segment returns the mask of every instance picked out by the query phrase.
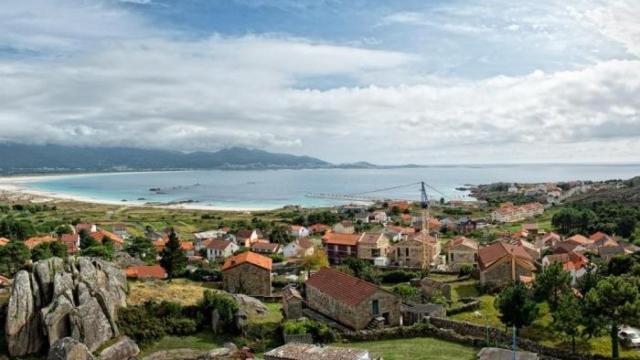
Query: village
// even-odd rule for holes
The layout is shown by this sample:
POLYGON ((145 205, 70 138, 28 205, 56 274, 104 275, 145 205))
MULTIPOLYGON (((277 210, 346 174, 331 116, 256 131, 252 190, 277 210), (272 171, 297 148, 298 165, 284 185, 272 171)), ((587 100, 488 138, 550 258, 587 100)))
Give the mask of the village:
MULTIPOLYGON (((134 357, 142 350, 147 359, 160 359, 159 353, 180 359, 181 338, 202 334, 227 341, 219 355, 231 358, 298 359, 474 359, 511 359, 513 341, 523 359, 576 359, 639 358, 640 293, 637 278, 640 274, 640 248, 633 243, 634 235, 596 230, 596 223, 571 222, 569 213, 575 209, 562 203, 575 194, 590 191, 585 185, 577 183, 566 191, 553 184, 522 187, 510 186, 502 193, 514 195, 515 202, 471 201, 378 201, 368 204, 353 204, 321 209, 289 208, 285 221, 267 221, 255 216, 248 221, 220 222, 220 226, 185 232, 171 220, 145 225, 145 221, 93 221, 88 217, 56 225, 54 231, 27 236, 29 227, 7 214, 0 225, 0 254, 5 262, 0 268, 0 281, 9 315, 20 306, 8 297, 18 296, 14 276, 24 268, 71 255, 113 261, 127 280, 128 311, 144 311, 173 302, 182 310, 180 331, 173 325, 159 334, 150 334, 118 318, 119 334, 138 343, 128 347, 134 357), (189 317, 188 305, 205 303, 210 290, 250 307, 234 307, 231 316, 210 303, 204 326, 189 317), (429 346, 446 348, 437 354, 429 346)), ((16 358, 43 351, 22 344, 25 329, 6 320, 5 335, 7 353, 16 358)), ((63 313, 46 326, 51 347, 67 332, 63 313)), ((20 213, 21 204, 6 205, 5 214, 20 213)), ((89 351, 99 354, 101 347, 104 342, 96 341, 89 351)), ((214 340, 203 346, 214 347, 214 340)))

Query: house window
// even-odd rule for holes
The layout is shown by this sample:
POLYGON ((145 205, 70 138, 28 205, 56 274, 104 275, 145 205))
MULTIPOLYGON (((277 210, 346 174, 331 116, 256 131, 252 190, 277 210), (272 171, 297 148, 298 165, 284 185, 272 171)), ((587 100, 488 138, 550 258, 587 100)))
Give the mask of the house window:
POLYGON ((409 248, 406 248, 405 251, 407 258, 409 255, 409 248))
POLYGON ((374 257, 379 257, 380 255, 380 249, 372 249, 371 252, 371 256, 374 257))
POLYGON ((374 315, 378 315, 379 313, 379 301, 377 300, 372 300, 372 314, 374 315))
POLYGON ((397 256, 400 257, 401 255, 401 249, 399 248, 397 248, 397 256))

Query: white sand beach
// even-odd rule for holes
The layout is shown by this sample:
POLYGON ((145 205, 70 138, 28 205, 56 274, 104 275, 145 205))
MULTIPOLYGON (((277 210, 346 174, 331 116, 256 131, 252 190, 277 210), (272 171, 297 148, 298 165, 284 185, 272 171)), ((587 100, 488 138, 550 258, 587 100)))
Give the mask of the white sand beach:
POLYGON ((102 174, 74 174, 72 175, 48 175, 16 176, 0 177, 0 200, 5 199, 11 201, 38 203, 47 203, 66 202, 70 201, 95 204, 134 207, 142 207, 172 209, 224 211, 246 212, 257 211, 274 210, 266 208, 224 207, 194 203, 176 204, 149 204, 142 201, 117 201, 65 193, 46 191, 32 188, 25 185, 30 182, 45 179, 56 179, 70 177, 104 175, 102 174))

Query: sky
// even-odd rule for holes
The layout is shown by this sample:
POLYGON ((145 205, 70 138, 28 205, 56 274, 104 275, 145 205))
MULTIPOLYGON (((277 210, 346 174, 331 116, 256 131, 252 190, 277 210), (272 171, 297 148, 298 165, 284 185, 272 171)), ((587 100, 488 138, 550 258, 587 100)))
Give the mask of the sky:
POLYGON ((7 0, 0 2, 0 142, 94 146, 121 146, 188 151, 209 151, 238 146, 317 157, 335 163, 365 161, 381 164, 640 162, 640 2, 636 0, 443 1, 333 0, 7 0))

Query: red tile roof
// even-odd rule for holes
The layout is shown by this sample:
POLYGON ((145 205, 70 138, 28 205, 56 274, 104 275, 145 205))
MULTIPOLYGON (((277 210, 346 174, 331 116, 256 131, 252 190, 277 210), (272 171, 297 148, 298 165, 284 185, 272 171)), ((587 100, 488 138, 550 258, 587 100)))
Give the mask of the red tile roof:
POLYGON ((8 244, 10 240, 2 237, 0 237, 0 246, 4 246, 8 244))
POLYGON ((67 252, 72 254, 77 252, 78 250, 78 244, 80 240, 80 236, 77 234, 63 234, 61 237, 60 241, 65 244, 67 248, 67 252))
POLYGON ((206 248, 218 250, 223 250, 227 248, 227 247, 231 245, 231 242, 219 239, 209 239, 204 242, 203 245, 206 248))
POLYGON ((477 242, 473 240, 463 236, 458 236, 452 240, 449 246, 449 250, 459 246, 465 247, 474 250, 478 250, 479 246, 477 242))
POLYGON ((36 246, 42 243, 45 243, 54 242, 58 240, 54 237, 50 236, 44 236, 40 237, 32 237, 28 239, 24 242, 24 245, 30 249, 32 249, 36 246))
POLYGON ((194 245, 193 242, 187 241, 183 241, 185 242, 181 242, 181 250, 184 251, 190 251, 194 249, 194 245))
POLYGON ((322 239, 325 244, 338 245, 356 246, 362 234, 349 234, 335 233, 331 232, 324 235, 322 239))
POLYGON ((529 262, 533 262, 532 258, 526 250, 521 246, 513 245, 503 242, 497 242, 479 249, 478 254, 478 262, 481 269, 486 269, 494 263, 504 257, 513 254, 515 257, 520 258, 529 262))
POLYGON ((353 306, 357 305, 371 296, 379 289, 376 285, 331 268, 323 268, 308 279, 305 286, 310 286, 333 298, 342 303, 353 306))
POLYGON ((572 241, 581 245, 587 245, 593 243, 593 241, 589 239, 582 235, 578 234, 568 238, 566 241, 572 241))
POLYGON ((102 243, 105 237, 111 239, 113 243, 122 245, 125 241, 119 236, 103 229, 99 229, 98 231, 90 233, 90 236, 99 243, 102 243))
POLYGON ((366 244, 375 245, 379 242, 378 241, 383 235, 382 233, 372 232, 364 232, 358 242, 361 243, 366 244))
POLYGON ((140 278, 151 279, 149 278, 158 279, 165 279, 168 275, 166 271, 162 266, 158 265, 148 265, 146 266, 138 266, 130 267, 125 270, 125 275, 130 278, 140 278))
POLYGON ((558 262, 562 263, 564 270, 577 270, 582 268, 588 264, 589 260, 584 256, 572 251, 567 252, 569 253, 554 254, 545 256, 550 263, 558 262))
POLYGON ((222 268, 223 271, 244 263, 252 264, 270 271, 272 268, 272 259, 250 251, 245 252, 234 256, 226 258, 222 268))

